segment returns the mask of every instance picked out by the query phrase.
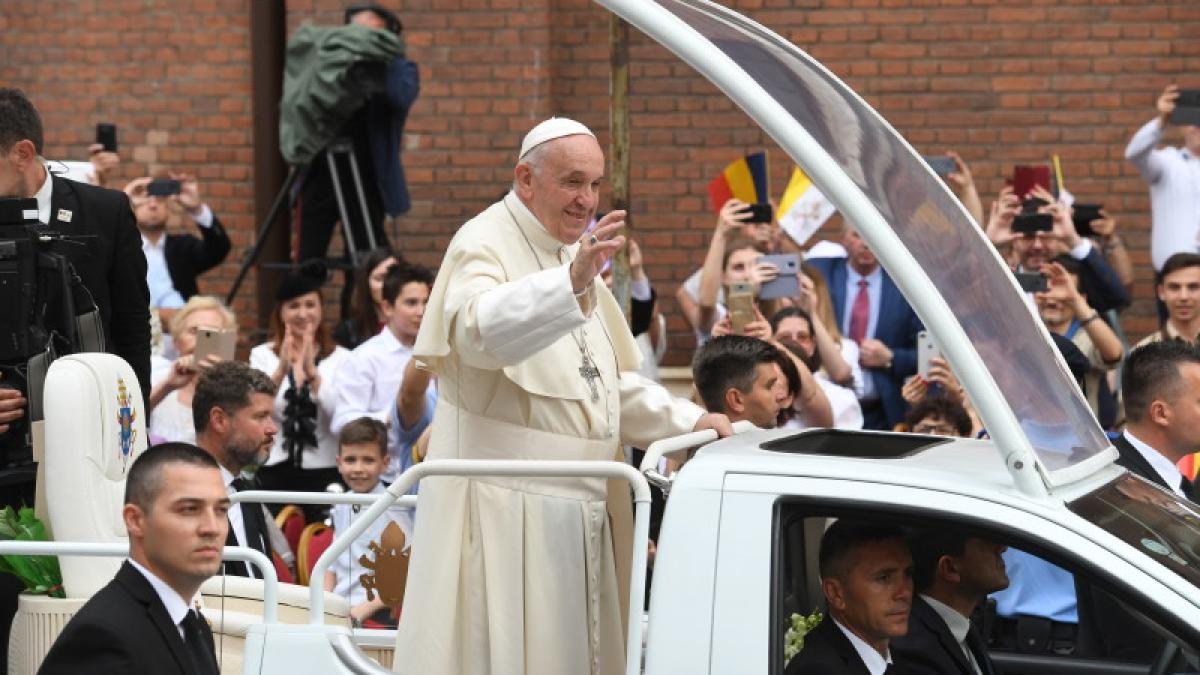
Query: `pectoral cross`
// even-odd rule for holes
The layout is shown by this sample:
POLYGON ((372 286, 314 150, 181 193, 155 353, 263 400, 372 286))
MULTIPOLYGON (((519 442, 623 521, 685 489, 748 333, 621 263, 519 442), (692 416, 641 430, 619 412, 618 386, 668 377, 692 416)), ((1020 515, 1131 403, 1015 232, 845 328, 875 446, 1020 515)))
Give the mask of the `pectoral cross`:
POLYGON ((600 371, 595 367, 588 354, 584 353, 582 359, 582 364, 579 370, 580 375, 586 380, 590 389, 593 403, 598 402, 599 398, 599 391, 597 381, 600 376, 600 371))

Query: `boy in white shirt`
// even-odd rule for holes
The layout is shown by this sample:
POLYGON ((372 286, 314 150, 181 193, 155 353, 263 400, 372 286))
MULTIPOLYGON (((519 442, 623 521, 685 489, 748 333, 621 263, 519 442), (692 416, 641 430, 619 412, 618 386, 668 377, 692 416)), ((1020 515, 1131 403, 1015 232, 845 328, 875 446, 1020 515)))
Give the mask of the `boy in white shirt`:
MULTIPOLYGON (((372 600, 368 598, 360 577, 373 573, 358 560, 363 556, 385 565, 390 563, 379 559, 371 549, 372 543, 383 545, 381 541, 385 529, 394 521, 404 533, 404 547, 401 555, 408 556, 408 542, 412 534, 413 518, 409 508, 393 507, 369 526, 332 565, 325 577, 325 589, 344 597, 351 605, 351 617, 358 624, 369 618, 385 627, 396 627, 391 608, 384 603, 377 589, 372 600)), ((367 416, 347 423, 340 433, 337 460, 337 468, 344 481, 354 493, 382 495, 386 487, 379 479, 387 464, 388 431, 383 423, 367 416)), ((334 531, 350 527, 357 518, 367 508, 358 505, 338 504, 331 510, 334 531)))

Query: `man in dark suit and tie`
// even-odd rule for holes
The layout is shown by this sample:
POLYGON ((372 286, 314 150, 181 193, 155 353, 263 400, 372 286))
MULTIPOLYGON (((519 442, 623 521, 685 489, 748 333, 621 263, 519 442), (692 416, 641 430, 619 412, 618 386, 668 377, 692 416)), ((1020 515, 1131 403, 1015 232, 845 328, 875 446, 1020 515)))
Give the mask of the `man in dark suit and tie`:
MULTIPOLYGON (((1200 350, 1185 341, 1170 339, 1146 344, 1133 350, 1127 357, 1122 376, 1122 394, 1126 410, 1126 429, 1113 443, 1119 453, 1117 463, 1136 475, 1190 501, 1193 494, 1193 485, 1177 468, 1177 462, 1200 447, 1200 350)), ((1094 643, 1103 653, 1094 655, 1142 663, 1151 663, 1162 649, 1164 639, 1133 617, 1110 596, 1078 580, 1081 630, 1092 613, 1090 628, 1097 633, 1094 643)))
POLYGON ((202 583, 219 569, 227 526, 229 502, 216 462, 205 452, 187 443, 168 443, 151 448, 139 456, 127 474, 123 515, 130 542, 130 558, 119 570, 114 580, 94 595, 68 623, 40 666, 39 675, 86 673, 100 675, 218 675, 212 634, 205 620, 190 606, 202 583))
POLYGON ((162 310, 176 310, 199 291, 197 277, 223 262, 231 247, 231 242, 222 224, 207 203, 201 199, 198 181, 192 175, 172 174, 172 178, 179 181, 179 193, 171 196, 152 196, 147 191, 153 179, 146 177, 133 180, 124 188, 133 207, 147 260, 151 305, 162 310), (199 235, 166 232, 170 204, 176 205, 195 225, 199 235))
POLYGON ((1005 589, 1009 583, 1002 554, 1007 547, 976 537, 956 528, 940 527, 918 532, 909 539, 914 568, 914 586, 918 593, 914 599, 906 636, 893 639, 891 646, 897 662, 905 666, 909 672, 925 675, 995 675, 996 671, 988 655, 983 637, 970 621, 970 617, 978 604, 986 599, 987 594, 1005 589))
POLYGON ((901 675, 908 672, 898 663, 893 666, 889 642, 907 632, 912 596, 912 560, 907 543, 900 529, 865 522, 840 519, 827 529, 822 538, 819 553, 819 569, 828 606, 827 616, 805 637, 803 649, 787 664, 785 675, 901 675))
POLYGON ((903 419, 907 407, 900 393, 904 380, 916 372, 916 338, 922 324, 895 284, 879 264, 877 258, 855 230, 847 224, 843 232, 842 243, 847 252, 847 258, 812 258, 807 261, 824 275, 842 334, 859 345, 861 366, 864 372, 864 390, 860 396, 865 428, 890 430, 903 419))
MULTIPOLYGON (((80 280, 90 293, 99 311, 107 351, 126 360, 137 375, 144 397, 148 397, 150 384, 150 353, 149 294, 146 282, 146 264, 133 214, 126 196, 122 193, 54 176, 48 172, 43 159, 43 129, 39 113, 20 90, 0 87, 0 197, 36 198, 38 206, 38 219, 46 231, 63 235, 69 240, 49 242, 50 251, 64 255, 71 262, 80 280)), ((0 390, 0 425, 13 419, 24 405, 14 390, 0 390)))
MULTIPOLYGON (((277 428, 272 418, 276 387, 268 375, 237 361, 223 361, 206 368, 198 379, 192 405, 197 444, 216 460, 229 494, 254 488, 240 473, 245 466, 262 463, 268 456, 277 428)), ((272 549, 265 508, 259 503, 238 503, 229 509, 229 528, 226 544, 248 546, 271 558, 272 549)), ((239 562, 226 563, 226 574, 259 577, 249 566, 239 562)))

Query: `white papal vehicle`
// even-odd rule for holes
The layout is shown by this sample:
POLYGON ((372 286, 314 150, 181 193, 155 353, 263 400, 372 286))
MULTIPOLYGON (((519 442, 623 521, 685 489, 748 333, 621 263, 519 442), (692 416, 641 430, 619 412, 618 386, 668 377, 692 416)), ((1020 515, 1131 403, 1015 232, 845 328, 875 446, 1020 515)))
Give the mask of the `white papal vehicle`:
MULTIPOLYGON (((829 430, 769 431, 739 426, 741 433, 719 441, 704 433, 660 441, 648 451, 642 472, 617 463, 430 462, 412 468, 321 556, 308 597, 308 623, 278 623, 273 609, 244 629, 244 672, 260 674, 388 672, 367 655, 366 647, 387 645, 387 637, 327 623, 319 573, 417 477, 442 473, 553 475, 592 473, 628 479, 637 499, 627 672, 657 675, 783 673, 785 631, 791 613, 808 613, 821 602, 816 566, 816 545, 827 519, 853 515, 901 525, 959 525, 1042 558, 1072 573, 1081 591, 1079 638, 1073 655, 992 652, 1007 675, 1162 674, 1200 671, 1200 517, 1193 505, 1125 471, 1041 323, 1035 319, 1006 266, 959 203, 899 133, 835 76, 790 42, 727 8, 706 0, 596 0, 685 60, 732 99, 779 144, 860 232, 917 312, 964 385, 989 434, 988 440, 829 430), (1088 607, 1094 595, 1122 604, 1132 630, 1147 629, 1162 645, 1154 664, 1123 663, 1095 657, 1094 645, 1106 639, 1088 607), (646 477, 669 488, 647 614, 642 611, 649 495, 646 477), (656 474, 657 456, 703 445, 671 480, 656 474)), ((404 654, 387 655, 402 666, 404 654)))

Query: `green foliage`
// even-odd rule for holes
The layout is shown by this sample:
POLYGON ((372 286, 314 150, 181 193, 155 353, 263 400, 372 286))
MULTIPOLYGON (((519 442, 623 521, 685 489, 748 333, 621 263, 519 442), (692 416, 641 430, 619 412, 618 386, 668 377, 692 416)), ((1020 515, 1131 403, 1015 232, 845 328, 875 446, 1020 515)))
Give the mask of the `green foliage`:
POLYGON ((821 622, 823 616, 819 610, 814 609, 810 615, 806 616, 796 613, 791 614, 789 626, 785 635, 784 648, 785 664, 803 649, 805 636, 821 622))
MULTIPOLYGON (((0 555, 0 572, 12 574, 25 584, 27 592, 35 594, 46 594, 52 597, 61 598, 65 597, 62 585, 62 578, 56 556, 0 555)), ((48 541, 44 524, 34 516, 33 508, 25 508, 15 511, 10 507, 5 507, 0 513, 0 540, 31 541, 48 541)))

